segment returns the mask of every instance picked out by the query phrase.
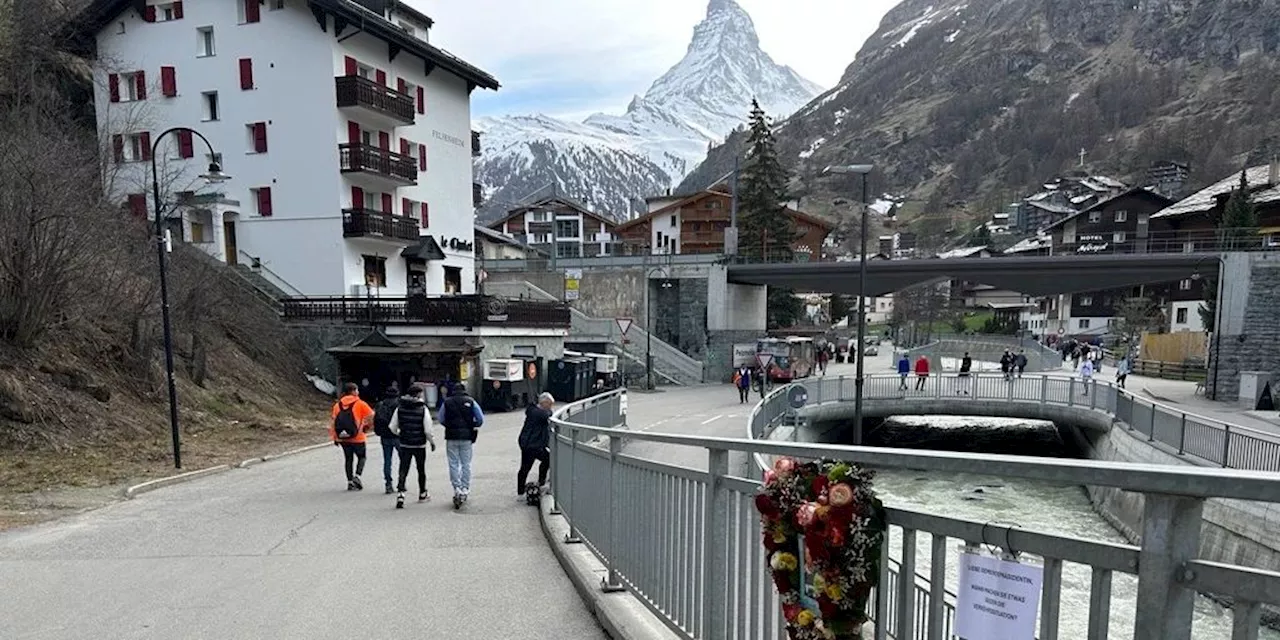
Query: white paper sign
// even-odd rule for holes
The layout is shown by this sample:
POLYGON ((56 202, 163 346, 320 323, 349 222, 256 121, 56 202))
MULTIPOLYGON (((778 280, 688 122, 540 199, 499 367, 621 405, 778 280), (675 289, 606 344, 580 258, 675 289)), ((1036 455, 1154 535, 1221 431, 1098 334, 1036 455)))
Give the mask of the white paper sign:
POLYGON ((963 640, 1035 640, 1036 622, 1043 572, 1042 566, 1009 561, 974 553, 961 553, 959 560, 959 589, 955 614, 955 634, 963 640))

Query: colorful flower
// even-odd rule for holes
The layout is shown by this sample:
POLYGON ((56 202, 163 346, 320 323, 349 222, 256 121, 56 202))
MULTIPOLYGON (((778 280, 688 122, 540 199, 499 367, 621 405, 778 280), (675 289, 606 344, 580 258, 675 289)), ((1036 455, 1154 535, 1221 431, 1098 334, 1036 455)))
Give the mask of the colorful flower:
POLYGON ((794 459, 785 457, 779 457, 774 464, 774 472, 780 477, 784 477, 794 471, 796 464, 794 459))
POLYGON ((779 552, 773 554, 770 560, 770 566, 776 571, 794 571, 798 566, 798 558, 793 554, 785 552, 779 552))
POLYGON ((798 616, 804 610, 799 604, 788 604, 783 606, 784 617, 789 621, 795 621, 798 616))
POLYGON ((813 478, 811 485, 811 488, 814 495, 821 496, 827 488, 829 484, 828 478, 824 475, 818 475, 813 478))
POLYGON ((794 622, 800 626, 805 627, 812 625, 816 619, 814 615, 809 609, 804 609, 797 613, 794 622))
POLYGON ((832 506, 839 507, 845 507, 853 503, 854 497, 854 491, 850 486, 844 483, 840 483, 832 487, 829 492, 829 501, 832 506))
POLYGON ((764 485, 771 485, 775 483, 777 479, 777 476, 772 469, 769 469, 764 471, 764 485))
POLYGON ((840 601, 843 597, 844 594, 842 589, 838 583, 826 584, 824 590, 828 598, 834 601, 840 601))
POLYGON ((758 511, 764 516, 768 518, 775 518, 778 514, 778 509, 776 503, 768 494, 760 493, 755 496, 755 505, 758 511))
POLYGON ((815 522, 816 516, 817 505, 811 502, 807 502, 799 507, 796 514, 796 521, 799 526, 803 528, 808 528, 815 522))

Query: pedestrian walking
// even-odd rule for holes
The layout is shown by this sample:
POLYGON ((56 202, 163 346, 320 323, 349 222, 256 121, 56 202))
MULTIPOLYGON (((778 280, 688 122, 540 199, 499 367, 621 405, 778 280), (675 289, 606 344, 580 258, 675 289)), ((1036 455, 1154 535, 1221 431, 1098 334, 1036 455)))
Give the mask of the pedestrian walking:
POLYGON ((825 346, 819 350, 817 356, 819 370, 821 375, 825 375, 827 368, 829 358, 829 354, 825 346))
POLYGON ((733 380, 739 394, 740 404, 748 403, 749 399, 752 381, 752 370, 748 367, 742 367, 735 372, 733 380))
POLYGON ((930 365, 928 360, 923 354, 915 361, 915 371, 917 378, 915 390, 919 391, 924 389, 930 370, 930 365))
POLYGON ((396 509, 404 509, 407 476, 411 466, 416 464, 419 491, 418 502, 424 502, 430 499, 426 483, 425 460, 427 448, 434 452, 437 446, 430 430, 430 413, 426 405, 424 396, 425 390, 421 384, 414 384, 409 387, 406 396, 399 398, 398 405, 390 421, 389 431, 399 439, 399 466, 396 509))
POLYGON ((1021 379, 1028 364, 1028 360, 1024 351, 1021 349, 1015 357, 1014 364, 1016 368, 1018 378, 1021 379))
POLYGON ((1014 365, 1014 358, 1012 353, 1008 350, 1006 350, 1000 360, 1001 370, 1005 380, 1009 382, 1012 378, 1012 373, 1014 365))
POLYGON ((1089 387, 1093 378, 1094 372, 1093 362, 1086 358, 1080 366, 1080 373, 1084 386, 1084 395, 1088 395, 1089 391, 1089 387))
POLYGON ((393 383, 384 391, 384 399, 379 402, 375 409, 374 424, 374 433, 379 437, 383 455, 384 490, 386 494, 395 493, 392 460, 398 450, 399 444, 398 438, 391 432, 390 425, 393 417, 400 403, 400 392, 397 384, 393 383))
POLYGON ((1122 389, 1126 388, 1126 383, 1127 377, 1131 371, 1132 366, 1128 356, 1124 356, 1117 364, 1116 373, 1116 378, 1117 386, 1122 389))
POLYGON ((517 496, 521 499, 527 498, 527 492, 533 490, 540 494, 547 481, 550 468, 550 449, 552 432, 550 421, 555 400, 551 393, 544 392, 539 395, 537 404, 527 407, 524 423, 518 437, 518 445, 521 451, 521 461, 517 476, 517 496), (536 486, 525 483, 535 461, 538 462, 538 478, 536 486))
POLYGON ((972 360, 969 353, 965 352, 961 361, 958 376, 959 387, 957 391, 959 394, 970 395, 972 360))
POLYGON ((444 428, 447 456, 451 483, 454 493, 453 502, 455 509, 459 509, 468 499, 470 490, 471 466, 473 455, 473 446, 477 438, 478 430, 484 423, 484 415, 478 404, 467 392, 466 385, 459 381, 454 384, 450 395, 441 405, 438 415, 438 421, 444 428))
POLYGON ((348 491, 356 491, 364 489, 361 478, 366 461, 366 433, 372 426, 374 411, 364 400, 360 399, 360 386, 349 381, 344 386, 344 394, 333 406, 331 412, 330 435, 335 445, 341 447, 344 458, 344 466, 348 491))
POLYGON ((908 388, 907 380, 911 370, 911 364, 908 355, 904 352, 899 359, 897 363, 897 370, 900 377, 900 390, 907 390, 908 388))

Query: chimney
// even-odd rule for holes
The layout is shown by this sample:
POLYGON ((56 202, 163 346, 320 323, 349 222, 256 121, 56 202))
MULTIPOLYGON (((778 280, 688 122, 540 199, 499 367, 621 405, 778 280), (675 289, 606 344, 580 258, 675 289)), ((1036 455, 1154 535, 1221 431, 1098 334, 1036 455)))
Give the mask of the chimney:
POLYGON ((1273 187, 1279 185, 1280 185, 1280 157, 1273 157, 1269 166, 1269 173, 1268 184, 1273 187))

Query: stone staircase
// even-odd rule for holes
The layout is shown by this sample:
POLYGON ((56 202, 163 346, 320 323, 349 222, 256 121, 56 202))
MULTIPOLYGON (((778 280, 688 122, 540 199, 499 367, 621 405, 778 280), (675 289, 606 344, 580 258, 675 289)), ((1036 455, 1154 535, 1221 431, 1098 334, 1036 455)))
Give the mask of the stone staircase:
POLYGON ((278 313, 283 313, 282 299, 289 296, 265 278, 243 265, 228 265, 198 248, 183 244, 184 255, 207 262, 222 269, 225 274, 257 299, 278 313))
MULTIPOLYGON (((607 338, 611 344, 611 350, 623 360, 644 365, 649 334, 643 328, 633 325, 628 332, 629 343, 623 344, 614 319, 592 317, 576 309, 571 309, 570 337, 607 338)), ((654 362, 654 372, 659 381, 685 385, 700 384, 703 380, 703 363, 691 357, 659 338, 653 336, 651 345, 654 362)), ((486 293, 503 297, 555 301, 557 297, 525 281, 517 282, 490 282, 485 285, 486 293)))

